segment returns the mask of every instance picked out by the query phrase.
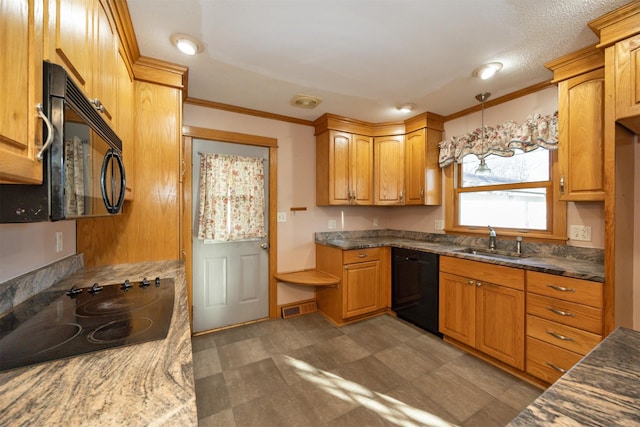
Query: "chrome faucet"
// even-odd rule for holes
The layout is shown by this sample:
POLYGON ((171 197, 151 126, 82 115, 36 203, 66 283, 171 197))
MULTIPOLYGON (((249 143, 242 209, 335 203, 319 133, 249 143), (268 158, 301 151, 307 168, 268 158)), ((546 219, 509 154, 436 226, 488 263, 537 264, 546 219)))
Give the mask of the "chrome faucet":
POLYGON ((496 250, 496 233, 494 229, 489 225, 488 227, 490 231, 489 234, 489 249, 492 251, 496 250))

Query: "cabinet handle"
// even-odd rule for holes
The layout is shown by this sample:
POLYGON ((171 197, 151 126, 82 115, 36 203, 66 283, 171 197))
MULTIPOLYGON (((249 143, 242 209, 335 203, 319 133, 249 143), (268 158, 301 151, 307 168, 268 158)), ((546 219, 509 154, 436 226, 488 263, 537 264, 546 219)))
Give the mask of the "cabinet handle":
POLYGON ((468 285, 473 285, 474 283, 474 281, 472 280, 468 280, 468 284, 467 282, 468 285))
POLYGON ((482 286, 482 282, 478 282, 480 281, 476 282, 476 286, 478 287, 481 287, 482 286))
POLYGON ((42 161, 44 153, 49 147, 53 141, 54 133, 53 125, 46 115, 43 112, 43 108, 42 104, 38 103, 36 107, 39 117, 41 117, 45 124, 47 128, 47 139, 36 156, 37 160, 42 161))
POLYGON ((420 196, 421 199, 425 198, 424 197, 424 189, 421 189, 420 196))
POLYGON ((560 286, 549 284, 546 285, 546 286, 555 290, 563 292, 575 292, 575 289, 571 288, 568 288, 560 286))
POLYGON ((364 258, 368 256, 368 254, 364 253, 360 253, 359 255, 358 253, 358 258, 364 258))
POLYGON ((555 370, 563 374, 566 373, 566 370, 561 368, 550 362, 546 361, 545 363, 550 367, 555 370))
POLYGON ((402 201, 403 199, 403 194, 402 190, 399 194, 399 200, 402 201))
POLYGON ((575 314, 572 313, 559 310, 552 307, 546 307, 546 309, 554 313, 562 316, 575 317, 575 314))
POLYGON ((560 186, 560 193, 563 194, 564 194, 565 190, 565 179, 563 175, 560 179, 559 188, 560 186))
POLYGON ((552 331, 547 330, 546 333, 560 340, 567 341, 575 342, 575 339, 570 337, 567 337, 560 334, 556 333, 552 331))
POLYGON ((181 176, 184 176, 186 172, 186 163, 184 159, 182 159, 181 162, 182 168, 181 172, 181 176))
POLYGON ((96 109, 97 110, 103 113, 105 112, 105 108, 104 106, 98 98, 94 98, 96 99, 90 100, 91 104, 93 104, 96 109))

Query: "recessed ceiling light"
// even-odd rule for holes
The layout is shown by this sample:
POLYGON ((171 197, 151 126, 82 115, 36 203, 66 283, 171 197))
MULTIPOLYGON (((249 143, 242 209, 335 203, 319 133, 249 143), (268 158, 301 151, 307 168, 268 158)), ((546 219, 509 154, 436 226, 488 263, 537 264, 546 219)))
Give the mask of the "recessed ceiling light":
POLYGON ((179 33, 175 33, 171 35, 170 39, 173 45, 174 45, 182 52, 188 55, 194 55, 202 51, 203 47, 200 41, 199 41, 193 37, 183 34, 179 33))
POLYGON ((483 80, 489 79, 503 67, 503 64, 499 62, 493 62, 491 63, 485 64, 475 69, 472 73, 474 77, 477 77, 483 80))
POLYGON ((298 107, 312 109, 321 103, 321 98, 310 95, 298 94, 291 100, 291 104, 298 107))
POLYGON ((411 112, 415 108, 415 104, 409 103, 404 103, 406 104, 402 104, 396 107, 398 111, 399 111, 402 113, 407 113, 411 112))

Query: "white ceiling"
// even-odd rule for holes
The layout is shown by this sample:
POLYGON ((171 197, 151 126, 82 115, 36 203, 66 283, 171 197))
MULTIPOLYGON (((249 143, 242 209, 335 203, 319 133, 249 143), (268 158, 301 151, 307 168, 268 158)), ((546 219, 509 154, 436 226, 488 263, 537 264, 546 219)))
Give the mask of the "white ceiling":
POLYGON ((403 118, 395 108, 398 104, 410 102, 417 106, 410 116, 426 111, 446 115, 477 105, 476 94, 489 90, 494 98, 552 78, 552 73, 543 67, 545 62, 597 42, 597 38, 587 26, 587 22, 631 1, 624 0, 127 0, 141 55, 189 66, 188 96, 312 121, 326 112, 371 122, 397 121, 403 118), (172 33, 185 33, 201 40, 205 51, 193 57, 185 56, 170 44, 172 33), (482 63, 501 61, 505 66, 492 80, 482 81, 472 76, 472 71, 482 63), (313 110, 291 106, 290 100, 299 93, 321 97, 323 102, 313 110))

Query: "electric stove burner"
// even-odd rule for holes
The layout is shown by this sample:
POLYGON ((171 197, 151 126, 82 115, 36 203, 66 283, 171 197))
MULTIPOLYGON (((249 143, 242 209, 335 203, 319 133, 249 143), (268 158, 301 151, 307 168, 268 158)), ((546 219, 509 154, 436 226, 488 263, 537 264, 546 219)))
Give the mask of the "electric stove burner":
POLYGON ((112 321, 96 329, 88 335, 88 340, 93 343, 109 343, 124 339, 131 339, 144 332, 150 328, 153 324, 153 320, 146 318, 134 318, 132 319, 127 319, 112 321))
POLYGON ((79 288, 75 286, 70 290, 52 289, 41 293, 21 304, 0 319, 0 371, 39 363, 115 347, 162 339, 167 335, 172 317, 174 302, 174 279, 157 279, 151 283, 145 279, 139 283, 128 282, 106 285, 95 284, 91 287, 79 288))

